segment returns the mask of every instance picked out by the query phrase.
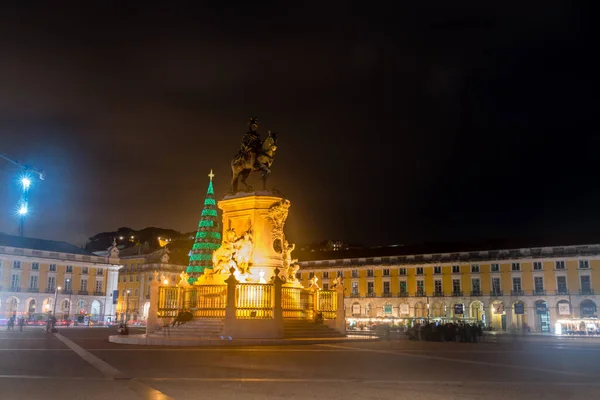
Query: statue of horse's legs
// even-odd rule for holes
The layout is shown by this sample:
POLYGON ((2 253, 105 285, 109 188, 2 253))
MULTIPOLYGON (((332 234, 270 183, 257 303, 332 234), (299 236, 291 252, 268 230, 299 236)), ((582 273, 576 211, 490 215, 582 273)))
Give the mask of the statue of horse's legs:
POLYGON ((236 169, 234 165, 232 165, 232 173, 231 190, 234 194, 237 193, 238 189, 238 183, 240 171, 238 169, 236 172, 236 169))
POLYGON ((241 183, 244 185, 247 190, 251 190, 253 188, 246 183, 246 179, 247 179, 251 172, 251 169, 245 169, 239 173, 241 183))
POLYGON ((263 190, 267 191, 267 179, 271 172, 265 165, 265 169, 263 169, 261 176, 261 177, 263 184, 263 190))

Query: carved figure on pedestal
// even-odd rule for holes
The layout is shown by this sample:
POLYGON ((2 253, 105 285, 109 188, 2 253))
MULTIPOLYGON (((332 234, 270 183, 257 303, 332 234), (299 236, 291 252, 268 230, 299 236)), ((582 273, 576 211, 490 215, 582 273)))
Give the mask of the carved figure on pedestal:
POLYGON ((283 245, 282 254, 283 266, 287 281, 291 282, 296 280, 295 275, 298 269, 298 265, 294 269, 294 264, 298 262, 298 259, 293 259, 291 255, 295 248, 295 244, 290 244, 286 239, 283 245))
POLYGON ((236 252, 234 257, 237 265, 237 267, 241 274, 249 273, 249 268, 252 261, 252 256, 254 248, 253 237, 250 229, 237 239, 235 244, 236 252))
POLYGON ((259 123, 255 117, 250 119, 248 124, 249 130, 243 137, 240 151, 234 157, 231 162, 232 174, 231 190, 234 194, 238 192, 238 180, 244 185, 246 191, 251 191, 254 189, 246 183, 246 180, 251 173, 261 171, 263 186, 263 190, 266 190, 266 181, 271 172, 271 168, 277 147, 277 132, 270 132, 265 140, 261 142, 260 135, 257 131, 259 123))
POLYGON ((254 245, 251 229, 238 236, 234 229, 229 229, 224 233, 223 242, 220 248, 214 251, 213 256, 213 270, 211 275, 219 273, 227 274, 232 267, 241 274, 249 273, 249 269, 252 263, 252 257, 254 245))
POLYGON ((235 251, 235 243, 237 236, 234 229, 229 229, 224 232, 223 239, 221 246, 213 252, 212 262, 213 260, 213 270, 211 275, 219 273, 226 273, 232 265, 231 264, 235 251))

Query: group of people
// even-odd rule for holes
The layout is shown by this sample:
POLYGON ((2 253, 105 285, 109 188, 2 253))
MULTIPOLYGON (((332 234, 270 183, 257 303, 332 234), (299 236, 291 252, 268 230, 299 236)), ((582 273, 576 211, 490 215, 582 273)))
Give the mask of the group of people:
POLYGON ((12 314, 14 315, 7 321, 7 330, 14 330, 15 325, 17 324, 19 326, 19 330, 22 331, 25 324, 25 319, 26 318, 22 317, 17 318, 16 314, 12 314))
POLYGON ((430 341, 453 342, 460 342, 475 343, 482 340, 483 330, 482 326, 478 324, 461 323, 454 323, 428 322, 423 324, 417 324, 412 328, 410 328, 408 333, 411 340, 430 341))

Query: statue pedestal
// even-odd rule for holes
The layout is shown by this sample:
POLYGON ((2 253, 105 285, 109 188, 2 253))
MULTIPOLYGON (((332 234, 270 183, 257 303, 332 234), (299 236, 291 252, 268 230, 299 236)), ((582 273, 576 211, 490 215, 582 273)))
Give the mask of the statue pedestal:
POLYGON ((254 192, 252 193, 239 193, 235 195, 226 196, 218 202, 218 207, 223 211, 223 230, 234 229, 236 234, 240 235, 251 229, 254 245, 250 272, 246 278, 247 281, 256 283, 260 282, 265 283, 270 281, 273 276, 275 268, 282 270, 283 266, 282 252, 283 244, 283 225, 287 216, 287 212, 290 202, 270 192, 254 192))

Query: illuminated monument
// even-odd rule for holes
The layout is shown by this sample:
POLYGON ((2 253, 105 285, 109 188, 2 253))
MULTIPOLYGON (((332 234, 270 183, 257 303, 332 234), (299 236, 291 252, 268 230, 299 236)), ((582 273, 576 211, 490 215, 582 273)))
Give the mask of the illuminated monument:
POLYGON ((273 339, 339 337, 345 335, 345 318, 343 304, 344 289, 340 278, 331 281, 329 290, 321 290, 315 277, 308 288, 303 287, 296 277, 299 266, 291 256, 295 246, 286 240, 284 227, 291 205, 290 201, 267 189, 266 184, 277 148, 277 133, 269 133, 265 140, 261 142, 256 118, 252 118, 248 124, 249 130, 243 137, 241 149, 231 162, 232 174, 231 191, 219 201, 215 201, 212 186, 213 175, 211 170, 209 186, 195 242, 190 252, 190 261, 187 272, 182 272, 180 281, 176 287, 156 273, 151 285, 146 335, 126 338, 111 336, 110 340, 117 343, 171 345, 197 345, 214 344, 226 338, 234 340, 273 339), (245 182, 251 172, 262 172, 262 190, 255 190, 245 182), (192 315, 192 320, 172 330, 167 327, 172 319, 192 315), (219 230, 217 206, 222 212, 222 234, 219 230), (243 190, 237 187, 241 181, 243 190))

